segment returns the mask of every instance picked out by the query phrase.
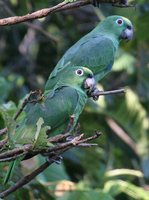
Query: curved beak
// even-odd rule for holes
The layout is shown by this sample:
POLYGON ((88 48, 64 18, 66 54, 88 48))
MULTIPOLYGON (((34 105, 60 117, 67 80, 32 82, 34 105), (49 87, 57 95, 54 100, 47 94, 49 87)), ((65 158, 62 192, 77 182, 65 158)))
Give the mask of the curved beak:
POLYGON ((120 38, 126 40, 131 40, 133 37, 133 30, 132 26, 127 26, 127 27, 121 34, 120 38))
POLYGON ((92 91, 92 90, 95 86, 96 83, 94 77, 93 76, 88 78, 87 78, 84 83, 84 88, 88 90, 88 91, 92 91))

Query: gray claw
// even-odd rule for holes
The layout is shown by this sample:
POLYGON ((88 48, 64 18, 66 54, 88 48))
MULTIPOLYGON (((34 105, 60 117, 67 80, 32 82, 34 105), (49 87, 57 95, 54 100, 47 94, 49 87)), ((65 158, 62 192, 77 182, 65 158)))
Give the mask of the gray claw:
POLYGON ((50 156, 46 158, 47 162, 50 163, 54 162, 55 163, 59 165, 60 165, 62 160, 63 160, 63 157, 62 156, 58 156, 58 157, 54 159, 55 158, 50 158, 50 156))
POLYGON ((93 100, 97 101, 100 95, 100 93, 101 91, 96 88, 94 90, 90 92, 89 97, 92 97, 93 99, 93 100))

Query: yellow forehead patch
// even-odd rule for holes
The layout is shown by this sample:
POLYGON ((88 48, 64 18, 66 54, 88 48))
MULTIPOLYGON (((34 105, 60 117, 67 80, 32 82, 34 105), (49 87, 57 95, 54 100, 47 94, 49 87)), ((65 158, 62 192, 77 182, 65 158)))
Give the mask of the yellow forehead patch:
POLYGON ((121 18, 127 23, 125 24, 132 25, 131 21, 127 18, 123 17, 121 18))
POLYGON ((89 74, 92 74, 93 76, 93 73, 89 68, 85 66, 86 67, 82 67, 85 72, 89 74))

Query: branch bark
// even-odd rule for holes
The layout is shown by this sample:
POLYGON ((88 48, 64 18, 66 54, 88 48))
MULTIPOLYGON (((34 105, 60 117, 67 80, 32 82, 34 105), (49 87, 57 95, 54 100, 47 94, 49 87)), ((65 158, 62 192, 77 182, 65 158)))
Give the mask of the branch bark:
POLYGON ((7 133, 7 128, 4 128, 0 130, 0 136, 5 135, 3 134, 7 133))
MULTIPOLYGON (((0 19, 0 26, 3 26, 16 24, 31 20, 42 18, 47 16, 47 15, 55 13, 59 11, 67 10, 81 7, 87 5, 92 4, 93 0, 78 0, 78 1, 71 3, 65 2, 60 3, 55 6, 49 8, 45 8, 34 12, 33 13, 29 13, 25 15, 21 16, 7 17, 9 18, 0 19)), ((108 3, 114 5, 120 5, 122 1, 123 0, 97 0, 99 4, 100 3, 108 3)), ((128 5, 127 5, 122 7, 128 7, 128 5)))

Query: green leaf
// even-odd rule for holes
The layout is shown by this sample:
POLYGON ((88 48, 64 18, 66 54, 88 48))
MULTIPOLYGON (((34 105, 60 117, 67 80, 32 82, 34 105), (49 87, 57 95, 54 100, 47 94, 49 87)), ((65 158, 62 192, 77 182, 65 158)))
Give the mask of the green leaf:
POLYGON ((104 192, 106 192, 112 195, 112 196, 116 196, 121 193, 124 193, 136 200, 148 200, 149 194, 149 192, 140 187, 134 185, 128 182, 120 180, 115 180, 113 181, 109 181, 105 184, 104 188, 104 192))
POLYGON ((6 128, 7 126, 8 131, 8 135, 10 143, 12 140, 13 142, 13 138, 12 136, 14 135, 16 127, 16 123, 14 119, 13 120, 13 116, 16 110, 16 107, 14 103, 10 101, 11 102, 5 103, 7 104, 2 104, 0 107, 0 114, 4 121, 5 125, 6 128))
POLYGON ((34 139, 34 148, 43 149, 47 147, 47 137, 46 130, 47 128, 43 126, 44 122, 43 118, 39 118, 36 124, 37 127, 34 139))
POLYGON ((138 170, 126 169, 113 169, 115 170, 110 170, 105 173, 105 176, 109 177, 108 178, 117 176, 128 175, 139 177, 143 177, 143 173, 142 172, 138 170))

